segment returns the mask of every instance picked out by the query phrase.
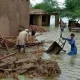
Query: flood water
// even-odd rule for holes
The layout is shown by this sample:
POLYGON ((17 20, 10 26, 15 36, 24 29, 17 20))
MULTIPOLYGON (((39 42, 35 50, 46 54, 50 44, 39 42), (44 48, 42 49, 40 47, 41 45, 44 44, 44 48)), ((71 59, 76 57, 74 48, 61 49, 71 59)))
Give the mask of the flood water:
MULTIPOLYGON (((72 57, 68 55, 68 53, 70 50, 70 44, 69 46, 68 41, 65 45, 64 50, 66 50, 66 52, 61 52, 60 55, 56 55, 52 54, 53 55, 47 55, 47 57, 45 52, 42 57, 45 58, 53 59, 53 60, 57 61, 61 69, 61 75, 58 77, 54 79, 55 78, 32 78, 26 77, 26 78, 23 76, 19 76, 19 79, 22 80, 80 80, 80 33, 76 33, 75 31, 76 38, 75 36, 76 42, 76 44, 78 49, 78 53, 74 58, 70 58, 72 57)), ((41 40, 50 41, 55 41, 59 42, 60 31, 59 28, 48 27, 47 30, 49 31, 45 33, 43 33, 43 35, 37 37, 37 38, 40 42, 41 40)), ((69 37, 69 36, 71 32, 69 32, 67 28, 66 28, 64 32, 63 33, 64 38, 65 37, 69 37)), ((52 43, 44 43, 46 44, 42 47, 45 48, 47 50, 52 43)), ((13 80, 11 79, 1 79, 4 80, 13 80)))
MULTIPOLYGON (((60 67, 62 72, 60 76, 61 77, 59 77, 54 80, 80 80, 80 33, 78 33, 74 32, 76 36, 75 39, 76 39, 76 43, 78 50, 78 54, 73 58, 70 56, 68 56, 68 52, 70 51, 70 44, 69 46, 68 41, 66 44, 64 48, 65 51, 66 49, 66 52, 61 52, 61 54, 57 56, 58 55, 51 55, 51 58, 57 61, 60 67)), ((59 41, 58 39, 60 35, 60 30, 58 28, 54 28, 53 30, 53 28, 49 28, 49 32, 47 34, 45 33, 42 38, 46 40, 51 40, 56 41, 56 39, 58 43, 59 41)), ((65 37, 69 37, 69 36, 71 32, 69 32, 67 28, 66 28, 64 32, 63 33, 64 38, 65 37)))

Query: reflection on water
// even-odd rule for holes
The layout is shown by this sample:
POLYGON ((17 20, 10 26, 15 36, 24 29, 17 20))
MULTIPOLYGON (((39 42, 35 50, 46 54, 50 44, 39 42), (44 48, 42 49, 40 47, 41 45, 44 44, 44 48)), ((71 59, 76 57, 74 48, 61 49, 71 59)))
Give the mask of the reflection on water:
MULTIPOLYGON (((42 58, 46 59, 50 59, 49 58, 54 60, 57 61, 61 69, 61 73, 60 77, 55 78, 57 79, 49 78, 33 78, 35 79, 31 78, 33 79, 26 77, 26 78, 23 76, 19 76, 19 79, 22 80, 80 80, 80 33, 75 33, 76 37, 76 42, 78 43, 76 43, 78 48, 78 52, 77 56, 72 56, 74 57, 68 56, 67 52, 68 53, 70 49, 70 46, 67 42, 64 48, 66 51, 66 53, 62 52, 61 53, 60 55, 56 55, 52 54, 54 55, 48 55, 50 56, 46 55, 46 54, 47 53, 43 54, 42 58)), ((37 39, 42 40, 48 41, 51 40, 53 41, 58 40, 59 36, 60 36, 60 32, 58 28, 55 28, 49 27, 49 30, 47 27, 48 31, 49 32, 43 33, 43 35, 37 37, 37 39)), ((67 29, 66 28, 64 32, 63 33, 64 38, 65 37, 69 37, 70 33, 70 31, 69 33, 67 29)), ((43 47, 46 49, 50 48, 49 47, 52 43, 47 44, 49 43, 45 43, 46 46, 43 47)))

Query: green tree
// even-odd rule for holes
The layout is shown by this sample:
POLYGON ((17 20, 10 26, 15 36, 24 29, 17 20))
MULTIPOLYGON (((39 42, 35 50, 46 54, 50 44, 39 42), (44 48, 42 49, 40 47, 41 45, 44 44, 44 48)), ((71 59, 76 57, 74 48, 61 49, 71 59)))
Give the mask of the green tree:
POLYGON ((59 13, 61 17, 68 17, 70 19, 75 20, 77 17, 79 20, 80 16, 80 0, 65 0, 64 7, 65 5, 65 7, 61 9, 59 6, 58 2, 56 1, 58 0, 42 0, 44 1, 40 3, 35 5, 33 8, 37 9, 41 9, 48 12, 58 12, 59 13))
POLYGON ((67 17, 73 20, 77 19, 75 18, 80 18, 80 0, 65 0, 65 8, 62 10, 61 15, 63 17, 67 17))
POLYGON ((52 11, 56 10, 56 7, 58 10, 58 7, 59 9, 58 4, 56 0, 42 0, 44 1, 40 3, 35 5, 33 8, 37 9, 41 9, 48 12, 54 12, 52 11))

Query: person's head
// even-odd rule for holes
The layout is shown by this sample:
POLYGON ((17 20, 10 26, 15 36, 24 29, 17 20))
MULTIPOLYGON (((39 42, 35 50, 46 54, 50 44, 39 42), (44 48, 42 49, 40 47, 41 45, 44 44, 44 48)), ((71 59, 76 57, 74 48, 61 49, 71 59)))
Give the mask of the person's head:
POLYGON ((23 30, 29 33, 29 30, 27 29, 23 30))
POLYGON ((76 36, 75 35, 74 33, 70 33, 72 34, 70 35, 72 39, 76 36))
POLYGON ((62 21, 62 19, 59 20, 62 21))

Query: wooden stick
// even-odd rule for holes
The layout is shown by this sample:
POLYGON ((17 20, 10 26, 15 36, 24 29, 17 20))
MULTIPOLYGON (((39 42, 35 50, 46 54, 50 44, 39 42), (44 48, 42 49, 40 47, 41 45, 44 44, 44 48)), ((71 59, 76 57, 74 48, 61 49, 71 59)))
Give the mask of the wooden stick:
POLYGON ((43 41, 43 43, 53 43, 55 41, 43 41))
POLYGON ((11 53, 13 54, 9 54, 5 56, 0 58, 0 61, 6 58, 14 55, 15 54, 17 53, 11 53))
POLYGON ((4 38, 9 39, 9 38, 16 39, 18 37, 16 36, 4 36, 4 38))
MULTIPOLYGON (((5 44, 5 40, 4 42, 6 47, 9 54, 9 49, 6 43, 5 44)), ((1 33, 0 34, 2 39, 4 40, 4 39, 1 33)))
POLYGON ((31 46, 42 45, 44 43, 40 42, 36 42, 38 43, 27 43, 26 46, 31 46))

